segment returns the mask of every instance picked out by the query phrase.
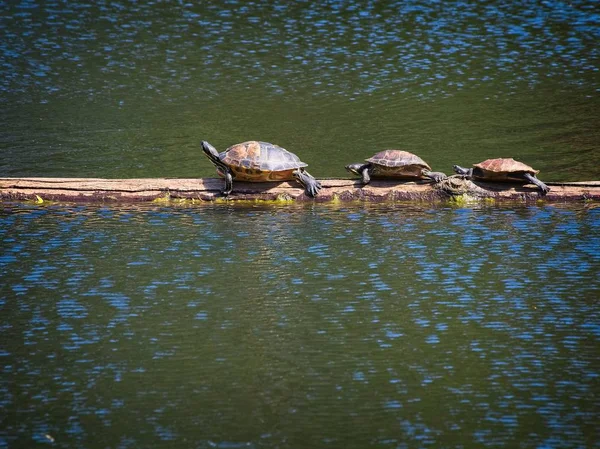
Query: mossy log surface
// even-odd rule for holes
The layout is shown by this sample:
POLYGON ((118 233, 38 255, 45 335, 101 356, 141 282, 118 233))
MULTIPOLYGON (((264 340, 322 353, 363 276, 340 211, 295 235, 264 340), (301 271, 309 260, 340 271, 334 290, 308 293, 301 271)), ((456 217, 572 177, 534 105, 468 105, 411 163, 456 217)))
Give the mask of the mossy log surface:
MULTIPOLYGON (((316 199, 308 197, 295 182, 278 182, 258 183, 234 182, 234 190, 227 200, 264 201, 369 201, 373 202, 394 201, 438 201, 455 197, 479 199, 507 200, 528 202, 542 200, 549 202, 600 200, 600 181, 560 183, 547 183, 552 190, 543 197, 533 185, 474 182, 452 176, 450 181, 435 185, 428 182, 402 182, 387 180, 374 180, 364 187, 358 180, 344 179, 321 179, 323 188, 316 199)), ((198 178, 194 179, 172 178, 127 179, 67 178, 0 178, 0 199, 6 201, 112 202, 141 202, 172 199, 190 200, 209 202, 224 199, 220 192, 223 187, 223 180, 216 178, 198 178)))

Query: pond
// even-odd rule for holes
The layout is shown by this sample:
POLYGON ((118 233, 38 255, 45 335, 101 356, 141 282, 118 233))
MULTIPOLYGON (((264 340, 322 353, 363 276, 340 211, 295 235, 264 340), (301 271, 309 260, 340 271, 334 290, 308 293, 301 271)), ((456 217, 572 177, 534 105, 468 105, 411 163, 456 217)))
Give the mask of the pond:
MULTIPOLYGON (((595 447, 598 443, 600 355, 600 208, 595 204, 556 205, 415 203, 147 205, 16 204, 0 202, 0 448, 50 446, 69 448, 230 448, 595 447)), ((547 2, 327 1, 91 2, 0 0, 0 177, 212 177, 215 169, 201 153, 199 142, 206 139, 221 150, 237 142, 254 139, 274 142, 300 155, 316 177, 347 177, 344 166, 386 148, 402 148, 419 154, 437 171, 494 157, 514 157, 539 169, 542 181, 600 180, 600 15, 595 1, 547 2)))
POLYGON ((403 148, 421 155, 435 170, 450 171, 453 164, 469 165, 491 157, 515 157, 541 170, 540 179, 552 181, 579 181, 600 179, 600 46, 600 17, 595 0, 538 3, 441 1, 357 2, 266 1, 140 2, 84 1, 76 2, 23 0, 2 2, 0 53, 0 146, 0 176, 127 177, 214 177, 214 169, 200 151, 200 140, 207 140, 220 150, 247 139, 274 142, 300 155, 316 177, 346 177, 344 166, 386 148, 403 148))
POLYGON ((518 207, 421 207, 393 204, 382 206, 216 206, 181 208, 78 206, 3 206, 0 231, 2 235, 0 318, 2 376, 0 398, 5 413, 0 438, 0 448, 53 441, 61 447, 419 447, 431 445, 450 447, 592 447, 597 441, 600 317, 600 208, 518 207))

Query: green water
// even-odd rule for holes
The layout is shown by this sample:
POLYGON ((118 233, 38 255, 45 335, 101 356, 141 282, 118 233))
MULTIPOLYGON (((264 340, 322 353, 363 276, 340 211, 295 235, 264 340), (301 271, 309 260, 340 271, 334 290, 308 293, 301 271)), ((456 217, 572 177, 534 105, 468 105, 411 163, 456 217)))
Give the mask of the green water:
MULTIPOLYGON (((181 206, 30 204, 0 203, 0 448, 55 446, 63 448, 348 448, 479 447, 586 448, 599 447, 600 397, 600 211, 595 204, 521 206, 402 204, 207 205, 181 206)), ((600 17, 596 1, 549 2, 304 2, 143 2, 0 1, 0 176, 110 177, 215 177, 214 168, 201 153, 198 142, 206 139, 219 149, 250 139, 274 142, 298 154, 316 177, 346 177, 344 166, 386 148, 402 148, 421 155, 434 169, 449 172, 453 164, 467 165, 491 157, 511 156, 539 169, 542 181, 600 180, 600 17)))
POLYGON ((214 169, 199 151, 199 140, 208 140, 220 150, 246 140, 271 141, 299 154, 319 178, 348 176, 343 167, 385 148, 402 148, 418 153, 436 169, 450 172, 453 164, 468 165, 492 157, 515 157, 541 170, 540 178, 555 181, 600 179, 600 95, 599 15, 594 1, 548 2, 541 4, 442 2, 277 2, 240 3, 236 1, 168 4, 154 3, 5 1, 0 20, 0 94, 4 102, 0 114, 0 176, 192 177, 214 175, 214 169))
POLYGON ((1 404, 3 408, 0 447, 31 447, 53 440, 58 447, 483 447, 597 447, 600 310, 597 299, 600 288, 600 209, 539 207, 465 209, 444 207, 376 206, 229 207, 222 205, 190 208, 26 207, 3 207, 0 307, 1 404))

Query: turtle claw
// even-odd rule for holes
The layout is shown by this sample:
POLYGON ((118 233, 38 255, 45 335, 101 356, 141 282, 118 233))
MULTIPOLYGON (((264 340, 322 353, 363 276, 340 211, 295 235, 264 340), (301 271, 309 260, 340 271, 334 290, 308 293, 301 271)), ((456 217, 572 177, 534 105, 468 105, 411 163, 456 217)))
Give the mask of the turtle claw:
POLYGON ((315 185, 308 186, 306 187, 305 192, 306 193, 310 196, 314 198, 318 195, 322 187, 320 183, 318 182, 317 182, 313 184, 315 185))
POLYGON ((550 188, 536 177, 535 176, 528 173, 526 173, 522 176, 527 180, 538 187, 542 196, 546 195, 550 190, 550 188))
POLYGON ((303 186, 307 195, 313 198, 317 196, 320 191, 322 187, 321 183, 317 180, 311 175, 303 168, 299 168, 293 172, 293 175, 298 182, 303 186))
POLYGON ((225 183, 225 187, 223 191, 221 192, 224 197, 226 197, 232 192, 233 184, 233 175, 232 175, 230 170, 227 168, 224 173, 225 183))

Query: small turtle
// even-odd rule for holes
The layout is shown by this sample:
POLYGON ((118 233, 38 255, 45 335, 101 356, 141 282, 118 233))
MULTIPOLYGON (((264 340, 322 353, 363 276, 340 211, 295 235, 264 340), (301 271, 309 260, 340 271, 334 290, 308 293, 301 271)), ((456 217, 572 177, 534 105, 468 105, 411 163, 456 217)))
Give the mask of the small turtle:
POLYGON ((366 159, 366 163, 357 163, 348 165, 344 168, 352 173, 362 177, 363 184, 369 184, 371 177, 388 178, 397 178, 411 180, 430 179, 435 182, 439 182, 447 177, 444 173, 438 172, 432 172, 430 166, 418 156, 406 151, 390 149, 379 152, 370 158, 366 159))
POLYGON ((460 175, 464 175, 470 179, 497 182, 508 182, 531 183, 536 185, 544 196, 551 189, 536 177, 536 174, 540 172, 521 162, 517 161, 512 158, 498 158, 496 159, 489 159, 474 165, 469 169, 464 168, 457 165, 453 166, 454 171, 460 175))
POLYGON ((296 179, 304 187, 306 194, 312 197, 316 196, 321 188, 321 184, 304 169, 308 164, 302 162, 296 155, 275 144, 258 141, 249 141, 234 145, 220 153, 206 141, 202 141, 201 145, 205 154, 215 166, 219 175, 225 179, 225 188, 222 192, 225 197, 232 192, 233 179, 252 182, 284 181, 296 179))

